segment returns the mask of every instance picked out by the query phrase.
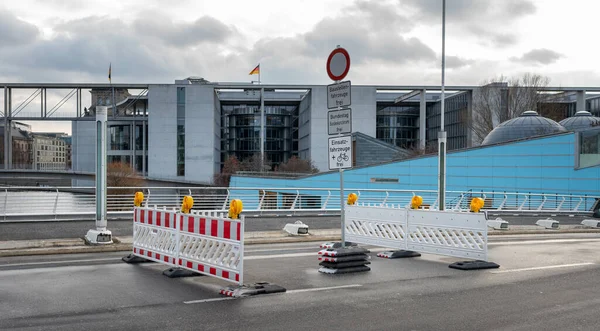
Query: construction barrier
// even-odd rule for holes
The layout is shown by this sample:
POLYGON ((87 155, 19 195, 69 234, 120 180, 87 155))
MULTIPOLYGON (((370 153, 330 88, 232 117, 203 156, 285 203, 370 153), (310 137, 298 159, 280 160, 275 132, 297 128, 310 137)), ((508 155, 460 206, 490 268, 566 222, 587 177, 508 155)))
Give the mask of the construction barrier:
MULTIPOLYGON (((355 243, 384 247, 389 247, 394 249, 443 255, 484 261, 488 262, 488 248, 487 223, 485 214, 465 211, 444 211, 409 209, 399 206, 376 206, 352 205, 345 208, 346 240, 355 243)), ((419 256, 416 254, 397 254, 398 257, 419 256)), ((392 252, 380 256, 390 257, 392 252)))
POLYGON ((244 219, 243 215, 240 219, 230 219, 219 213, 196 213, 188 214, 162 209, 142 207, 134 207, 133 248, 133 255, 156 262, 237 283, 243 285, 244 219))

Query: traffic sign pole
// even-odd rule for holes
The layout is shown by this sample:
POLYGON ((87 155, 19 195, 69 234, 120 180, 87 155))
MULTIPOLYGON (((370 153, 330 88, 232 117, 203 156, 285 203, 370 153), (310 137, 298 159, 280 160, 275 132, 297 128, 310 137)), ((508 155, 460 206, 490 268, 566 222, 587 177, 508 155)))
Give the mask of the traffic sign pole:
POLYGON ((342 247, 346 247, 345 236, 345 211, 344 190, 344 180, 343 171, 345 171, 341 168, 339 169, 340 181, 340 192, 341 214, 341 243, 342 247))
MULTIPOLYGON (((341 244, 342 248, 346 248, 345 235, 345 211, 344 190, 344 180, 343 173, 344 169, 340 167, 339 169, 340 183, 340 200, 341 208, 340 206, 341 216, 341 244)), ((338 111, 342 109, 338 106, 338 111)), ((351 143, 350 142, 352 148, 352 141, 351 143)), ((340 134, 337 135, 340 136, 340 134)))
MULTIPOLYGON (((326 67, 328 76, 336 83, 327 87, 328 105, 329 109, 336 107, 339 115, 343 107, 351 106, 351 86, 349 81, 341 83, 349 71, 350 65, 350 57, 347 51, 338 45, 330 54, 327 60, 326 67)), ((346 248, 345 235, 345 210, 344 187, 344 180, 343 173, 347 160, 343 159, 334 164, 338 169, 340 177, 340 200, 341 222, 341 246, 346 248)), ((350 168, 352 165, 352 138, 348 135, 350 158, 350 168)), ((347 131, 343 127, 333 133, 338 138, 347 131)), ((328 128, 331 126, 331 119, 328 113, 328 128)), ((343 145, 348 141, 341 140, 336 144, 343 145)), ((351 111, 348 116, 350 123, 350 134, 351 132, 351 111)), ((344 157, 348 158, 346 150, 342 148, 344 157)), ((330 149, 329 154, 332 154, 331 139, 328 148, 330 149)), ((329 160, 330 168, 333 160, 329 160)), ((335 154, 331 156, 335 159, 335 154)), ((342 157, 341 153, 338 158, 342 157)))

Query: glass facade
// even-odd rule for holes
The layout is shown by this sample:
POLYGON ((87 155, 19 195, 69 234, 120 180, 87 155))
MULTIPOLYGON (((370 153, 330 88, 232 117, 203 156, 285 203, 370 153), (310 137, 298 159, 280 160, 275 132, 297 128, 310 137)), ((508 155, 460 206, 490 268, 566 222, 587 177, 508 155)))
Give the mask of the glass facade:
MULTIPOLYGON (((225 161, 228 155, 235 155, 240 161, 260 153, 260 123, 261 119, 260 106, 257 102, 256 104, 221 104, 222 123, 221 132, 221 164, 225 161)), ((265 104, 265 156, 267 161, 274 166, 286 161, 298 151, 298 104, 282 104, 265 104)))
POLYGON ((131 150, 130 141, 131 136, 130 133, 131 125, 112 125, 108 127, 109 134, 108 132, 109 138, 109 150, 131 150))
POLYGON ((376 138, 402 148, 411 148, 418 145, 419 133, 419 106, 399 106, 391 104, 378 104, 376 118, 376 138))
POLYGON ((586 110, 590 112, 593 116, 600 117, 600 97, 594 97, 596 98, 591 98, 587 100, 586 101, 586 110))
POLYGON ((177 176, 185 176, 185 87, 177 87, 177 176))
POLYGON ((131 156, 127 155, 108 155, 107 157, 108 163, 114 163, 114 162, 126 164, 131 164, 131 156))
POLYGON ((600 164, 600 129, 592 129, 584 131, 578 133, 579 147, 578 160, 578 168, 583 168, 587 167, 596 166, 600 164))
MULTIPOLYGON (((444 109, 445 121, 445 130, 447 133, 447 150, 451 150, 465 148, 468 146, 468 127, 466 124, 468 117, 468 104, 469 102, 468 93, 462 93, 452 96, 446 97, 444 109)), ((427 106, 427 122, 426 139, 428 144, 437 146, 437 139, 441 124, 441 103, 437 102, 427 106)))
POLYGON ((482 145, 487 145, 494 144, 521 139, 548 134, 566 132, 567 130, 558 123, 550 119, 540 116, 536 111, 526 111, 518 117, 504 122, 495 127, 485 138, 482 143, 482 145))

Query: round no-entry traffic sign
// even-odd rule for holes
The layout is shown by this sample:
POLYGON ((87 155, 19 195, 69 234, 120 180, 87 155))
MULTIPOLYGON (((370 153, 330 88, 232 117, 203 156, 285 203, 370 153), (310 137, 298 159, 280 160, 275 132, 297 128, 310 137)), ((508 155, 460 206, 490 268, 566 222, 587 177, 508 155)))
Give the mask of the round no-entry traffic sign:
POLYGON ((328 58, 326 67, 328 76, 334 81, 338 81, 344 79, 348 72, 350 67, 350 57, 348 53, 344 48, 338 47, 331 52, 328 58))

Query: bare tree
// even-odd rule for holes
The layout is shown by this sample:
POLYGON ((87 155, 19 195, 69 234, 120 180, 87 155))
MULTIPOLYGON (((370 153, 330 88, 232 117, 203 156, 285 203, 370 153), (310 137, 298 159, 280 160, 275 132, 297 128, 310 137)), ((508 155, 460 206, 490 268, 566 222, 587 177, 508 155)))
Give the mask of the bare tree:
POLYGON ((278 172, 297 173, 318 173, 319 171, 317 167, 315 166, 313 161, 309 159, 305 160, 301 159, 294 155, 290 158, 284 163, 281 164, 274 170, 278 172))
POLYGON ((271 163, 268 159, 262 160, 261 154, 254 154, 248 158, 244 159, 241 164, 241 171, 258 172, 271 171, 271 163))
MULTIPOLYGON (((138 174, 136 170, 132 168, 129 163, 116 162, 108 163, 107 170, 107 187, 110 187, 107 192, 108 195, 131 195, 131 206, 133 203, 134 193, 146 185, 144 178, 138 174)), ((114 209, 123 210, 130 210, 130 204, 125 204, 119 199, 115 200, 109 199, 108 206, 114 209)))
POLYGON ((549 85, 550 78, 536 74, 526 73, 519 77, 509 78, 502 76, 496 77, 482 83, 480 88, 474 92, 473 99, 473 115, 469 124, 474 136, 474 140, 480 144, 491 130, 499 124, 513 118, 517 117, 527 110, 540 111, 540 104, 546 100, 546 96, 539 92, 549 85))
MULTIPOLYGON (((108 164, 107 171, 107 187, 130 187, 137 188, 141 187, 145 185, 145 181, 143 177, 138 174, 128 163, 117 162, 113 162, 108 164)), ((133 193, 136 189, 130 189, 133 193)))
POLYGON ((437 153, 438 149, 437 143, 433 142, 433 143, 429 142, 431 143, 427 143, 425 147, 423 148, 417 145, 410 147, 406 149, 408 152, 408 156, 404 155, 405 154, 398 155, 397 159, 411 158, 417 156, 433 154, 437 153))
POLYGON ((231 176, 242 169, 241 164, 235 155, 230 155, 225 161, 222 168, 221 173, 213 175, 213 185, 220 187, 228 187, 229 185, 231 176))

